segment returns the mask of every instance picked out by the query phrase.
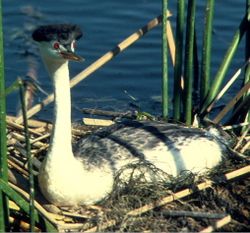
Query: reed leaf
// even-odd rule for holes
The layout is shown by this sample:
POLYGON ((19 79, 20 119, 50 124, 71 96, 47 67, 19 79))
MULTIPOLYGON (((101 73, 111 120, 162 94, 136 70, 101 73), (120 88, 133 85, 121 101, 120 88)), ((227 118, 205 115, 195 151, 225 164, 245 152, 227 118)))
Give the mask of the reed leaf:
POLYGON ((168 18, 167 11, 167 1, 169 0, 162 0, 162 13, 163 17, 162 22, 162 111, 163 119, 167 120, 168 116, 168 56, 167 37, 167 16, 168 18))

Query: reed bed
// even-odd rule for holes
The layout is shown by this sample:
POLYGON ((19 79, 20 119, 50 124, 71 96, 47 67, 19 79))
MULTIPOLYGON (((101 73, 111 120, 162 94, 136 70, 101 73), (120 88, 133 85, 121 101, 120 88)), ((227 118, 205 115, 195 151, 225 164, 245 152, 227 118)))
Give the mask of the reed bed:
MULTIPOLYGON (((128 184, 122 184, 118 173, 114 190, 107 198, 94 206, 84 206, 78 209, 60 208, 48 204, 38 190, 36 178, 41 163, 47 151, 52 125, 47 122, 29 119, 53 101, 54 96, 52 94, 45 98, 42 102, 26 111, 26 104, 24 96, 23 82, 18 80, 9 88, 5 89, 4 76, 2 28, 0 28, 0 118, 1 122, 0 127, 0 231, 86 231, 90 232, 101 231, 192 231, 211 232, 216 230, 225 231, 249 231, 250 220, 249 189, 250 170, 249 159, 250 152, 249 83, 250 78, 249 51, 249 17, 250 1, 246 0, 246 13, 236 32, 229 48, 214 79, 211 78, 210 69, 214 1, 207 1, 207 6, 201 62, 201 72, 198 72, 199 66, 199 49, 196 42, 195 23, 196 0, 189 0, 187 6, 184 1, 177 1, 176 33, 175 38, 172 34, 170 14, 167 10, 167 1, 163 0, 162 14, 149 22, 144 26, 121 42, 113 49, 109 51, 71 80, 71 87, 76 85, 127 48, 155 27, 162 23, 163 85, 163 115, 159 117, 142 112, 111 112, 94 109, 83 109, 84 114, 103 116, 109 119, 108 124, 112 124, 118 116, 132 119, 145 118, 149 120, 156 119, 166 119, 178 122, 184 122, 189 125, 193 124, 197 116, 200 118, 199 125, 204 127, 208 124, 224 124, 224 130, 234 134, 236 139, 235 146, 231 148, 232 156, 222 165, 213 170, 209 175, 202 177, 191 173, 187 176, 170 177, 148 164, 131 164, 126 169, 146 169, 162 177, 162 181, 155 183, 146 182, 141 179, 132 179, 128 184), (233 57, 245 33, 246 35, 246 52, 245 63, 222 89, 221 86, 233 57), (229 102, 211 119, 209 114, 215 110, 214 106, 243 71, 245 78, 241 88, 229 102), (5 95, 16 89, 20 90, 20 97, 22 105, 22 115, 18 117, 6 116, 5 95), (174 69, 174 80, 173 84, 174 92, 172 108, 170 104, 168 74, 169 67, 174 69), (172 68, 167 61, 169 52, 174 63, 172 68), (188 16, 187 25, 184 24, 186 12, 188 16), (194 93, 199 93, 198 98, 194 101, 194 93), (228 120, 224 122, 225 115, 228 120)), ((101 127, 97 119, 92 120, 98 125, 87 125, 88 119, 84 119, 85 124, 74 125, 72 130, 74 142, 85 135, 89 134, 103 126, 104 119, 101 127)), ((0 15, 0 24, 2 27, 2 19, 0 15)))
MULTIPOLYGON (((212 231, 216 229, 227 231, 248 230, 250 208, 247 202, 249 195, 250 164, 248 159, 236 156, 231 158, 206 177, 198 177, 193 173, 188 176, 175 178, 167 177, 170 182, 166 183, 166 174, 147 164, 132 164, 127 168, 140 169, 150 169, 162 177, 162 182, 154 183, 143 182, 143 180, 136 180, 123 186, 118 175, 114 192, 106 199, 94 206, 87 206, 76 209, 64 208, 60 209, 54 206, 48 206, 36 186, 35 207, 35 218, 36 224, 34 229, 38 231, 46 230, 45 225, 38 220, 37 213, 43 217, 52 230, 69 231, 85 231, 89 232, 102 231, 178 231, 186 229, 194 231, 212 231)), ((16 206, 10 205, 10 220, 18 218, 20 225, 16 225, 14 229, 30 230, 30 224, 28 219, 30 194, 29 189, 29 170, 27 165, 28 161, 25 150, 25 140, 20 141, 13 137, 13 133, 23 135, 23 130, 12 125, 8 125, 8 145, 9 157, 8 164, 11 175, 9 175, 9 185, 1 181, 7 191, 20 208, 16 211, 16 206), (23 213, 17 217, 16 212, 23 213)), ((48 137, 43 138, 34 133, 30 133, 31 141, 31 150, 35 160, 34 169, 35 174, 46 152, 49 141, 48 137), (37 142, 36 138, 40 138, 40 146, 35 146, 32 141, 37 142)), ((75 142, 83 136, 97 130, 100 126, 75 125, 73 137, 75 142)), ((51 130, 46 126, 46 122, 36 121, 31 123, 33 131, 37 130, 44 135, 49 134, 51 130)), ((237 151, 247 143, 247 135, 238 139, 237 151)), ((245 154, 249 153, 249 148, 241 152, 245 154)), ((7 117, 13 121, 14 117, 7 117)))

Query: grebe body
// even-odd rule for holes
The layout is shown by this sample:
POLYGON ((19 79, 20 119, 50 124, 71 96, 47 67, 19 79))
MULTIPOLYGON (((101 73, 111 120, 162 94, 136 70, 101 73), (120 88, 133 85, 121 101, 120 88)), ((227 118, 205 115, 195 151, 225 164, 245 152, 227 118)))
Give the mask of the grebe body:
MULTIPOLYGON (((54 87, 55 100, 53 130, 47 155, 43 162, 39 172, 39 185, 43 194, 49 202, 60 206, 90 204, 96 203, 106 197, 112 190, 115 178, 118 172, 125 166, 132 163, 144 161, 152 164, 157 168, 173 176, 177 176, 183 171, 188 170, 193 172, 202 174, 213 168, 221 162, 226 151, 226 144, 222 139, 213 135, 209 131, 172 124, 159 122, 148 122, 124 121, 112 126, 108 127, 82 139, 76 144, 73 151, 71 140, 71 109, 68 61, 71 60, 79 61, 83 59, 74 53, 75 44, 76 40, 80 38, 82 34, 80 30, 76 25, 64 24, 59 25, 54 25, 42 26, 35 30, 33 34, 33 39, 38 42, 42 58, 50 76, 54 87)), ((124 174, 124 179, 130 175, 131 170, 124 174)))

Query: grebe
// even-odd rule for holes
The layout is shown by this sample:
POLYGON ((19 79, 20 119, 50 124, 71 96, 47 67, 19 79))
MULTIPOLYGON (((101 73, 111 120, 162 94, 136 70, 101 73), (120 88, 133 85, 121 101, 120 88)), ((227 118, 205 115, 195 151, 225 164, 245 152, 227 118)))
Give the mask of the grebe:
POLYGON ((94 204, 108 195, 112 190, 116 174, 125 166, 134 162, 146 161, 170 175, 177 176, 181 171, 189 170, 195 173, 203 173, 219 164, 222 160, 226 150, 225 141, 221 138, 215 136, 208 131, 195 128, 190 128, 174 124, 155 122, 147 122, 127 121, 121 122, 97 132, 80 140, 77 144, 73 154, 71 139, 71 109, 70 82, 68 64, 68 60, 79 61, 83 59, 74 53, 76 41, 82 36, 82 32, 78 26, 69 24, 40 26, 32 34, 33 39, 38 42, 42 59, 53 82, 55 99, 53 129, 51 137, 49 149, 40 169, 38 178, 41 191, 48 201, 59 206, 90 204, 94 204))

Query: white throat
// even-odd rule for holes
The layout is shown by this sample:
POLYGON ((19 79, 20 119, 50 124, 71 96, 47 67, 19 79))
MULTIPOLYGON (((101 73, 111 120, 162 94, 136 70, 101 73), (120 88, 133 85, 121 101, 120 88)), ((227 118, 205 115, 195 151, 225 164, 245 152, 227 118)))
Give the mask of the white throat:
POLYGON ((68 61, 61 62, 55 63, 49 61, 43 60, 51 77, 53 82, 55 99, 54 108, 54 117, 53 128, 48 156, 50 156, 56 159, 59 155, 61 158, 69 156, 72 157, 73 155, 72 151, 71 136, 71 105, 70 86, 70 82, 68 65, 68 61))

